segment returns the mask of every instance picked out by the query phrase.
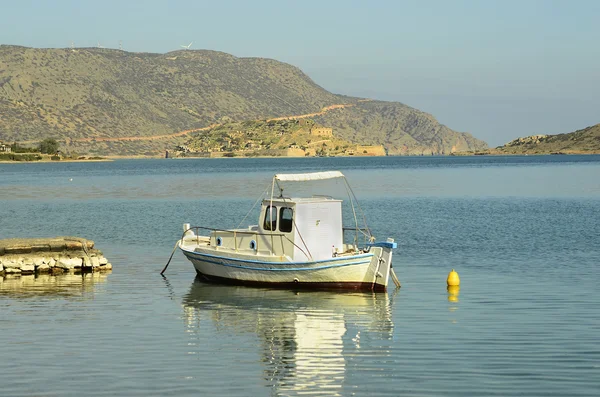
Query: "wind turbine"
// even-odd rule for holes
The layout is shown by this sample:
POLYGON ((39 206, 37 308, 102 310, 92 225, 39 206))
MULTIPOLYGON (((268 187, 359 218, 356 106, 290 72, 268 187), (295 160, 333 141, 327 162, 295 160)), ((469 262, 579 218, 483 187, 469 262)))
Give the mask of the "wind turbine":
POLYGON ((181 45, 181 47, 187 49, 185 50, 189 50, 193 42, 190 42, 187 46, 185 45, 181 45))

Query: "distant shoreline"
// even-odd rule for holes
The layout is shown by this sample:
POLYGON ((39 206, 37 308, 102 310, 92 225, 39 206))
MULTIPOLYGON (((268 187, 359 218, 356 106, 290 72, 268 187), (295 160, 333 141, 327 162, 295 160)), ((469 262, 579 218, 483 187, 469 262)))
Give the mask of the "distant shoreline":
MULTIPOLYGON (((260 156, 244 157, 240 156, 232 157, 172 157, 166 158, 163 156, 107 156, 102 159, 75 159, 55 160, 45 159, 32 161, 0 160, 0 164, 62 163, 82 163, 105 162, 111 162, 117 160, 141 160, 154 159, 177 160, 212 159, 255 159, 259 158, 264 159, 287 159, 310 158, 320 158, 315 156, 307 157, 266 156, 260 156)), ((377 157, 471 157, 488 157, 511 156, 543 156, 566 155, 600 155, 600 152, 582 152, 548 153, 504 153, 500 152, 482 153, 475 154, 471 153, 457 152, 457 153, 446 155, 399 155, 377 156, 330 156, 338 158, 354 158, 377 157)))
POLYGON ((542 153, 538 152, 506 152, 500 151, 496 149, 490 149, 489 151, 483 152, 472 153, 464 152, 456 152, 448 156, 466 157, 465 156, 528 156, 534 155, 539 156, 564 155, 596 155, 600 154, 600 151, 574 151, 570 150, 554 152, 546 152, 542 153))
POLYGON ((20 164, 27 163, 55 163, 78 162, 109 162, 114 160, 107 158, 103 159, 76 159, 54 160, 49 159, 31 160, 0 160, 0 164, 17 164, 22 163, 20 164))

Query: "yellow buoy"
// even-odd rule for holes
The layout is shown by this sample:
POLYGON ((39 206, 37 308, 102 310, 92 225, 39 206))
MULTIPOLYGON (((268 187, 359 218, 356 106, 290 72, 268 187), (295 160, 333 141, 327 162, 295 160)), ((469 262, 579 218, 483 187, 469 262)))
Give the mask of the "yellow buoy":
POLYGON ((460 284, 460 279, 458 273, 453 269, 452 269, 447 278, 447 285, 450 286, 459 286, 460 284))

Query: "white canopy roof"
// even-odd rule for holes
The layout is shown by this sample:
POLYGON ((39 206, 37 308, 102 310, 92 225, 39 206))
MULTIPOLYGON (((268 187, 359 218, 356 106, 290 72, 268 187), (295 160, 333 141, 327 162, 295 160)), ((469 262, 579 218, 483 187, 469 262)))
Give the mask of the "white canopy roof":
POLYGON ((276 174, 275 179, 279 181, 294 181, 298 182, 318 180, 322 180, 336 178, 342 178, 345 176, 339 171, 327 171, 323 172, 306 173, 296 174, 276 174))

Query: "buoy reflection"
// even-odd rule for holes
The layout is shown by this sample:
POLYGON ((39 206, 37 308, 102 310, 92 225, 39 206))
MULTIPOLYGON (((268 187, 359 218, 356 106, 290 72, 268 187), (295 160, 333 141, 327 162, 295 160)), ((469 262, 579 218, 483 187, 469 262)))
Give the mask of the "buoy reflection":
POLYGON ((459 300, 459 296, 460 286, 456 285, 452 285, 447 287, 448 295, 448 301, 451 302, 458 302, 459 300))

